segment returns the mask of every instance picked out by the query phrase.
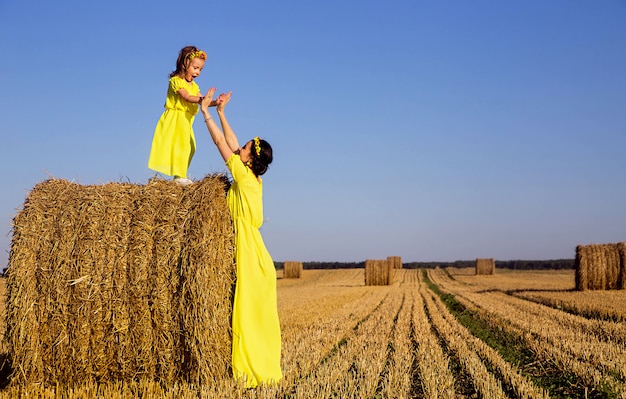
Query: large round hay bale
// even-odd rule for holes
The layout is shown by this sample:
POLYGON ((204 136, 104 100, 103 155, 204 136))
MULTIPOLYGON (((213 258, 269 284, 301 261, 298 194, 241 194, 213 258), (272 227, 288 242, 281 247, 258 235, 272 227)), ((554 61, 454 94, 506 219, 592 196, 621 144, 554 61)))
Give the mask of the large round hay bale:
POLYGON ((625 267, 624 242, 619 243, 599 244, 577 245, 575 259, 576 277, 575 281, 577 290, 596 290, 623 289, 626 276, 625 267))
POLYGON ((402 269, 402 260, 401 256, 389 256, 388 255, 387 260, 390 264, 390 267, 393 269, 402 269))
POLYGON ((296 261, 285 261, 283 269, 283 277, 287 279, 297 279, 301 278, 302 273, 303 269, 303 263, 296 261))
POLYGON ((617 289, 621 290, 626 289, 626 242, 621 242, 617 244, 617 249, 619 256, 619 272, 617 276, 617 289))
POLYGON ((477 258, 475 261, 475 265, 476 275, 493 275, 495 272, 495 260, 492 258, 477 258))
POLYGON ((365 261, 365 286, 384 285, 391 285, 394 281, 394 274, 393 265, 386 259, 370 259, 365 261))
POLYGON ((587 256, 587 247, 583 245, 577 245, 575 253, 575 286, 577 290, 582 291, 587 289, 589 280, 588 273, 589 268, 587 265, 588 261, 587 256))
POLYGON ((235 275, 233 260, 234 235, 225 196, 229 181, 220 174, 208 176, 190 186, 183 188, 170 181, 154 179, 147 184, 111 183, 100 185, 81 185, 60 179, 51 179, 36 185, 15 218, 7 274, 7 312, 5 341, 12 363, 12 383, 69 384, 94 381, 131 380, 144 377, 166 382, 206 383, 229 374, 231 342, 230 323, 235 275))

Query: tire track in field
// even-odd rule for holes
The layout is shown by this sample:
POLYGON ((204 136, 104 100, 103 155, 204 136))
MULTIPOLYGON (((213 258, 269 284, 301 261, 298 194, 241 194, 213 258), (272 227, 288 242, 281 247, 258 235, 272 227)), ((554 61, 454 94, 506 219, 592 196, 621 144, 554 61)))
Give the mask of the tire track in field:
POLYGON ((334 359, 350 341, 356 334, 360 326, 364 323, 383 306, 389 296, 388 292, 377 304, 374 308, 352 326, 348 334, 337 340, 334 346, 320 360, 317 365, 312 367, 308 372, 296 377, 293 383, 287 391, 284 396, 288 396, 299 397, 298 390, 307 381, 314 380, 319 370, 329 363, 333 361, 334 359))
POLYGON ((423 311, 426 315, 431 329, 439 344, 445 356, 450 362, 449 368, 452 373, 454 386, 455 398, 474 398, 479 396, 477 389, 473 381, 471 374, 464 368, 457 351, 452 348, 446 339, 442 331, 435 327, 433 310, 428 306, 427 301, 428 296, 424 291, 428 289, 420 285, 420 291, 423 307, 423 311))
POLYGON ((386 352, 386 358, 385 363, 383 367, 383 371, 379 374, 377 386, 376 391, 376 395, 381 397, 384 391, 385 385, 385 381, 388 380, 391 365, 393 360, 393 356, 395 351, 394 344, 395 335, 400 314, 403 309, 405 303, 406 295, 404 292, 402 295, 402 300, 400 306, 393 319, 392 324, 391 330, 389 333, 389 338, 387 343, 386 352))

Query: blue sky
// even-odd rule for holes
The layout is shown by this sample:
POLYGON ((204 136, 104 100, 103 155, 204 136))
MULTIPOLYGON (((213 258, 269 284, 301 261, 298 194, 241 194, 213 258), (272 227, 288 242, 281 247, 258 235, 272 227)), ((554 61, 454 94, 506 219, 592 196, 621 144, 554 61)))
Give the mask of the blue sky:
MULTIPOLYGON (((574 258, 576 244, 626 241, 626 2, 622 0, 438 1, 238 1, 177 3, 170 1, 0 1, 0 124, 3 183, 0 196, 0 261, 6 265, 11 237, 11 222, 34 185, 53 176, 89 185, 121 180, 144 184, 155 174, 146 167, 154 127, 162 111, 169 76, 180 48, 191 43, 205 50, 210 58, 197 81, 203 92, 212 86, 234 93, 228 109, 229 120, 242 141, 259 134, 274 146, 275 159, 264 179, 265 218, 262 234, 275 261, 354 261, 398 255, 405 261, 450 261, 489 257, 499 260, 574 258)), ((194 179, 226 170, 199 117, 195 124, 198 148, 188 174, 194 179)))

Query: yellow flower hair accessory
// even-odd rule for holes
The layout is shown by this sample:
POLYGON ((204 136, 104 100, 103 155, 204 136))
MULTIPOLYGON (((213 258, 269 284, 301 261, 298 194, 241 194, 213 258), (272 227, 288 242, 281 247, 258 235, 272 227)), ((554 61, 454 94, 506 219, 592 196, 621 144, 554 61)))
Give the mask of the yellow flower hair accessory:
POLYGON ((205 52, 201 50, 196 50, 198 51, 193 52, 188 55, 188 58, 191 60, 197 57, 199 57, 202 59, 206 60, 207 58, 207 56, 205 52))
POLYGON ((257 137, 254 137, 254 143, 256 155, 259 156, 261 151, 260 143, 260 139, 257 135, 257 137))

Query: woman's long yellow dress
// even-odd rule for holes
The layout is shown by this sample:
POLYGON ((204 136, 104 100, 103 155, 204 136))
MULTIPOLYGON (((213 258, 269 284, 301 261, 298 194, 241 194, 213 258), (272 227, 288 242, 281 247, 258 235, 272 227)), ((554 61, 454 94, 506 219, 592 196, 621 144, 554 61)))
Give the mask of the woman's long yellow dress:
POLYGON ((234 180, 227 195, 227 201, 233 220, 236 236, 235 256, 237 272, 237 276, 232 321, 233 338, 232 353, 232 364, 233 374, 236 379, 245 381, 246 387, 254 387, 260 384, 275 384, 283 378, 280 366, 281 346, 281 334, 277 308, 276 279, 276 272, 273 260, 266 248, 259 230, 263 221, 262 180, 257 178, 243 163, 238 155, 233 154, 226 163, 234 180))
POLYGON ((195 151, 196 145, 195 137, 192 125, 198 110, 198 104, 187 102, 177 92, 183 87, 190 95, 198 96, 201 90, 195 81, 189 82, 182 78, 175 76, 170 79, 165 104, 165 109, 160 118, 155 129, 148 164, 149 168, 169 176, 187 177, 187 171, 195 151))

